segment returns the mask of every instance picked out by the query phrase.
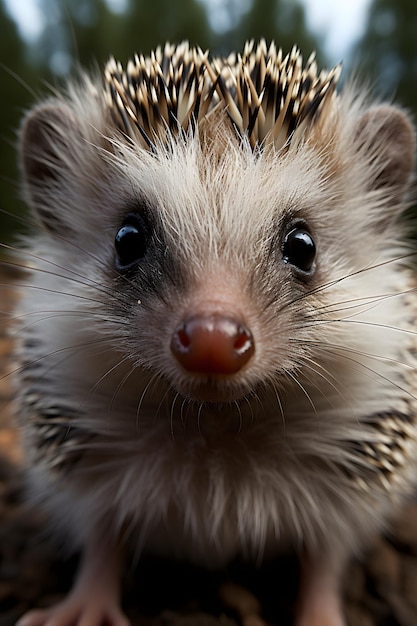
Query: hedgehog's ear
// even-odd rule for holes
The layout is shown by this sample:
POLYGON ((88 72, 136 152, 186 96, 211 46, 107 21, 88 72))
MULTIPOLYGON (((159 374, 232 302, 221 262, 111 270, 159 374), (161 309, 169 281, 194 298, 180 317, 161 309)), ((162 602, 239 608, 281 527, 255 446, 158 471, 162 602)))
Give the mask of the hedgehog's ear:
POLYGON ((361 117, 357 130, 357 137, 367 153, 367 158, 375 163, 375 168, 369 182, 371 189, 377 189, 384 188, 395 197, 401 199, 409 186, 414 165, 415 141, 415 133, 409 117, 400 109, 389 105, 373 106, 361 117))
MULTIPOLYGON (((78 131, 78 125, 71 111, 63 104, 47 104, 36 108, 27 115, 23 122, 20 135, 20 144, 21 166, 28 202, 35 210, 45 227, 49 230, 56 233, 62 233, 64 228, 57 204, 57 192, 68 168, 70 149, 70 140, 78 131)), ((67 233, 68 228, 64 226, 67 233)))

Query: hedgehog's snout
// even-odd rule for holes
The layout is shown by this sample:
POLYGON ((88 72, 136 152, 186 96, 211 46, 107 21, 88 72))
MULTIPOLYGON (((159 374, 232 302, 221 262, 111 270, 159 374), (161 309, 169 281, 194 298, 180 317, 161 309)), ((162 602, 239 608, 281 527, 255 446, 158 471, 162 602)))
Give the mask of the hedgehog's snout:
POLYGON ((211 314, 196 314, 182 321, 177 327, 172 335, 170 347, 172 353, 181 366, 190 373, 210 375, 233 375, 242 369, 252 357, 255 351, 255 345, 253 336, 249 328, 240 320, 218 313, 211 314))

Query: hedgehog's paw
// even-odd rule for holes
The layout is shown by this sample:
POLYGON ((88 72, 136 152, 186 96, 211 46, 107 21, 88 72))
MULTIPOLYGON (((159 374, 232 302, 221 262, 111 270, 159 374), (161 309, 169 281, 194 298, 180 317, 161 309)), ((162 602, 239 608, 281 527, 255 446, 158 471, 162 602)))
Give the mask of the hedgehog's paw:
POLYGON ((346 623, 340 611, 339 610, 335 611, 334 610, 322 605, 318 611, 313 611, 299 616, 295 623, 296 626, 346 626, 346 623))
POLYGON ((321 557, 311 558, 305 558, 302 563, 301 574, 301 583, 297 607, 297 613, 294 626, 346 626, 346 622, 343 616, 343 610, 340 586, 341 573, 345 559, 336 555, 328 555, 324 553, 321 557))
POLYGON ((130 626, 129 622, 120 609, 120 582, 121 556, 119 547, 96 532, 95 538, 86 547, 79 572, 72 590, 63 601, 48 609, 31 611, 26 614, 17 622, 16 626, 130 626))
POLYGON ((66 600, 49 609, 31 611, 26 614, 17 622, 16 626, 130 626, 129 620, 124 616, 119 607, 102 601, 99 603, 93 597, 86 603, 79 602, 77 598, 69 596, 66 600))

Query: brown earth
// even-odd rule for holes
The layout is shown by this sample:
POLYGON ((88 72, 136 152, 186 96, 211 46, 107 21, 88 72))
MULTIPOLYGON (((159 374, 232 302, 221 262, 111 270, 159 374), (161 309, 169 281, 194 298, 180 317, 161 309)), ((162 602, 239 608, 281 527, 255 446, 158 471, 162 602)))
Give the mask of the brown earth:
MULTIPOLYGON (((210 573, 192 567, 157 559, 148 559, 141 563, 136 572, 126 575, 124 607, 134 626, 264 626, 268 625, 290 626, 297 581, 297 564, 292 558, 282 558, 278 562, 256 569, 241 563, 232 564, 226 572, 210 573)), ((44 531, 47 526, 42 511, 28 509, 22 494, 23 481, 18 435, 12 423, 10 406, 11 394, 9 380, 5 375, 10 369, 11 339, 7 337, 7 319, 15 298, 13 284, 18 278, 12 274, 1 274, 0 279, 0 626, 13 626, 20 615, 30 608, 48 606, 61 597, 70 586, 78 558, 65 560, 44 531)), ((349 626, 417 626, 417 498, 415 503, 410 503, 390 535, 377 538, 363 560, 352 563, 346 577, 345 600, 349 626)))

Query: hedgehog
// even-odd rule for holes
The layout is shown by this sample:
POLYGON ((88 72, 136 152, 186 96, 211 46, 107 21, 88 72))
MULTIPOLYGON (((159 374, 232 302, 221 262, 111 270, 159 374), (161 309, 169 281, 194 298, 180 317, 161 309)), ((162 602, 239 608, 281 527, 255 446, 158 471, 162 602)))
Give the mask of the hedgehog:
POLYGON ((346 566, 388 524, 415 490, 417 462, 415 321, 417 310, 413 256, 402 215, 411 200, 415 146, 414 131, 408 114, 395 105, 376 102, 352 82, 339 90, 340 66, 320 72, 313 53, 305 63, 297 46, 287 56, 273 44, 248 42, 242 52, 219 57, 185 43, 158 48, 148 56, 137 55, 124 67, 112 57, 101 76, 82 75, 62 92, 36 105, 25 117, 20 131, 20 157, 24 194, 37 225, 21 247, 27 266, 16 316, 16 412, 25 451, 29 500, 46 508, 54 530, 83 555, 72 591, 60 604, 23 615, 18 626, 127 626, 121 603, 121 575, 125 562, 156 553, 220 569, 237 555, 261 563, 290 548, 300 559, 299 595, 294 616, 295 626, 345 626, 341 587, 346 566))

